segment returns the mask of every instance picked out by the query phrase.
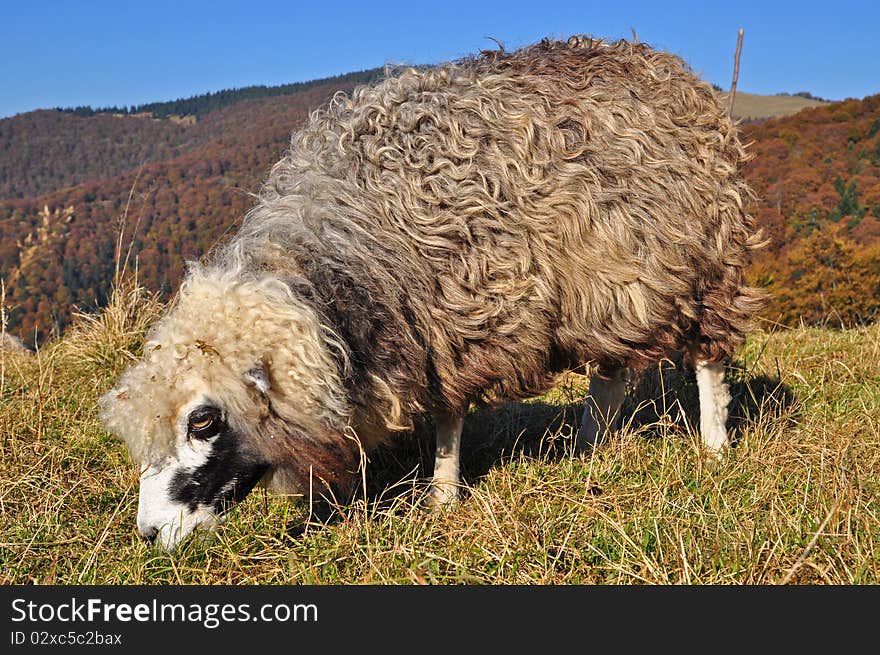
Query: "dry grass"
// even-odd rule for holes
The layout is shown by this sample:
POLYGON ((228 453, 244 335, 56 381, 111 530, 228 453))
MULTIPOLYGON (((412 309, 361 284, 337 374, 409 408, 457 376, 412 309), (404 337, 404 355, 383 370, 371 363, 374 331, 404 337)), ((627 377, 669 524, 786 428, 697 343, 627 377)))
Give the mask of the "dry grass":
POLYGON ((311 522, 306 504, 253 493, 214 538, 190 541, 175 555, 160 554, 141 541, 136 534, 137 474, 120 444, 102 431, 95 417, 95 401, 132 357, 142 333, 159 308, 154 298, 133 286, 115 293, 110 309, 99 317, 82 317, 68 336, 33 355, 7 353, 4 390, 0 402, 0 583, 202 583, 557 584, 680 583, 685 584, 880 583, 880 515, 880 326, 846 331, 799 329, 758 334, 749 342, 732 372, 736 445, 722 464, 709 465, 700 457, 694 430, 696 397, 693 379, 669 363, 649 373, 634 392, 627 429, 589 457, 573 457, 569 445, 585 390, 585 378, 568 374, 553 391, 536 400, 474 411, 466 422, 464 449, 467 492, 457 511, 434 513, 422 510, 423 477, 430 468, 430 438, 415 439, 372 456, 366 487, 357 500, 311 522))
POLYGON ((150 293, 138 283, 136 276, 122 277, 119 284, 113 286, 107 307, 98 314, 74 313, 74 323, 57 346, 60 358, 75 362, 77 366, 93 370, 112 368, 117 369, 122 364, 129 364, 137 359, 146 330, 159 316, 163 308, 158 293, 150 293))

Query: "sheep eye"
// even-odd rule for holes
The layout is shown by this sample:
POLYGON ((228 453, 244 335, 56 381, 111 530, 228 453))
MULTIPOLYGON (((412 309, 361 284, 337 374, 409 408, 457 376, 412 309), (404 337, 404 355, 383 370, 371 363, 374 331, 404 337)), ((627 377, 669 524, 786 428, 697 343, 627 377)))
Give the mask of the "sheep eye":
POLYGON ((213 436, 219 431, 220 423, 220 413, 218 409, 213 407, 202 407, 193 411, 190 415, 188 421, 188 431, 191 436, 203 439, 213 436))
POLYGON ((214 419, 210 416, 200 420, 196 420, 192 421, 191 425, 191 429, 198 431, 206 428, 212 424, 214 419))

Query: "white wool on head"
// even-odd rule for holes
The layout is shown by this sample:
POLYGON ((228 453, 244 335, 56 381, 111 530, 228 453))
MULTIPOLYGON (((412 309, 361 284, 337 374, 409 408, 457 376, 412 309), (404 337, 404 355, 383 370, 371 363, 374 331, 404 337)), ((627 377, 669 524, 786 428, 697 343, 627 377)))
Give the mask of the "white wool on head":
POLYGON ((339 371, 347 366, 344 349, 330 329, 320 324, 315 314, 293 295, 285 284, 274 277, 242 277, 239 272, 193 265, 168 313, 153 327, 145 343, 143 360, 123 374, 117 385, 99 399, 100 419, 109 430, 123 438, 133 458, 143 464, 169 453, 173 446, 180 408, 199 395, 212 399, 222 407, 239 430, 253 429, 252 419, 259 416, 263 392, 254 386, 250 373, 257 365, 265 370, 273 409, 279 416, 305 414, 342 430, 351 414, 339 371))

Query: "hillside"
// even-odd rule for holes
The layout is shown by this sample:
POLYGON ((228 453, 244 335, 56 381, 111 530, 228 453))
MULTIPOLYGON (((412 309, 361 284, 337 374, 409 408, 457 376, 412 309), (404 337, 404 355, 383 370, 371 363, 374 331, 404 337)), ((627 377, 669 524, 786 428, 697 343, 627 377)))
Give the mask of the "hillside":
MULTIPOLYGON (((795 95, 782 94, 770 95, 753 94, 737 91, 734 104, 733 114, 735 118, 750 122, 770 118, 790 115, 808 107, 821 107, 827 105, 827 101, 795 95)), ((727 102, 729 94, 724 92, 721 97, 727 102)))
MULTIPOLYGON (((377 72, 368 71, 298 86, 280 96, 271 88, 214 94, 149 106, 165 119, 143 115, 143 107, 132 108, 127 114, 39 111, 0 121, 0 215, 0 275, 6 284, 10 331, 31 344, 65 328, 75 307, 86 309, 105 304, 121 225, 126 246, 130 239, 140 278, 150 288, 168 294, 180 280, 187 259, 197 258, 232 229, 249 207, 265 173, 284 151, 291 131, 305 120, 309 111, 377 72), (180 122, 171 111, 193 111, 198 120, 180 122)), ((771 241, 770 248, 758 256, 751 278, 775 294, 767 318, 787 324, 833 322, 849 325, 872 319, 880 307, 877 260, 880 237, 880 96, 828 104, 798 96, 767 97, 763 111, 782 111, 777 102, 818 105, 792 115, 744 124, 742 130, 755 156, 745 173, 757 192, 755 210, 771 241), (815 259, 828 248, 835 248, 835 258, 815 259)), ((745 110, 750 95, 737 93, 737 113, 745 110)))
POLYGON ((0 584, 549 584, 877 585, 880 581, 880 323, 875 322, 880 303, 880 96, 819 106, 742 126, 754 157, 744 172, 756 190, 754 209, 770 241, 748 274, 773 293, 765 325, 751 334, 727 372, 732 397, 729 424, 734 444, 721 461, 706 461, 698 447, 698 397, 694 376, 667 361, 649 368, 623 404, 624 428, 602 447, 582 456, 571 451, 589 380, 573 373, 561 374, 554 389, 539 397, 469 412, 462 440, 463 498, 453 512, 425 512, 424 499, 434 443, 424 430, 370 455, 357 496, 316 515, 306 500, 276 498, 257 490, 234 509, 213 537, 192 539, 173 555, 156 551, 136 533, 139 471, 119 443, 96 421, 96 401, 140 352, 144 335, 183 273, 184 265, 236 228, 267 170, 286 148, 290 132, 343 85, 329 80, 285 95, 249 97, 206 110, 187 124, 164 118, 59 112, 23 117, 10 143, 22 144, 47 127, 33 147, 53 156, 53 169, 25 166, 42 192, 24 191, 25 175, 3 160, 20 193, 0 198, 0 267, 13 334, 42 347, 36 355, 1 334, 0 386, 0 584), (128 279, 112 290, 114 263, 133 237, 131 262, 141 286, 128 279), (96 313, 74 315, 72 307, 95 309, 96 313), (96 161, 79 162, 90 151, 96 161))
POLYGON ((106 178, 131 169, 145 162, 171 158, 178 155, 192 137, 183 125, 141 117, 100 114, 87 118, 52 110, 41 110, 18 115, 0 122, 0 199, 17 199, 37 196, 88 180, 106 178))
POLYGON ((853 324, 874 319, 880 309, 880 94, 860 100, 851 100, 803 110, 794 115, 747 125, 743 128, 745 138, 753 142, 750 149, 754 156, 744 172, 757 194, 756 213, 770 240, 769 248, 758 258, 753 277, 768 287, 774 299, 767 316, 786 324, 811 323, 853 324))
MULTIPOLYGON (((198 258, 242 217, 253 202, 249 194, 257 191, 265 173, 284 151, 292 130, 306 119, 309 111, 325 102, 341 88, 331 82, 313 85, 293 95, 248 99, 212 112, 193 126, 184 128, 189 143, 175 147, 175 155, 99 179, 93 179, 33 197, 0 201, 0 274, 6 282, 11 331, 31 343, 68 324, 73 304, 85 309, 105 303, 107 283, 113 276, 113 264, 121 218, 128 207, 126 240, 136 233, 134 246, 140 277, 151 287, 168 293, 180 279, 186 259, 198 258)), ((104 120, 103 116, 82 117, 60 114, 79 121, 104 120)), ((141 121, 145 119, 128 117, 124 121, 141 121)), ((117 163, 107 162, 108 171, 117 163)))
POLYGON ((694 380, 669 366, 650 370, 625 406, 626 428, 593 454, 574 457, 570 449, 586 390, 584 377, 563 375, 554 391, 534 400, 471 412, 465 422, 462 451, 466 491, 455 512, 427 513, 422 506, 432 450, 430 437, 423 433, 370 457, 364 486, 352 503, 341 503, 327 519, 314 516, 305 500, 272 498, 256 491, 234 511, 213 539, 192 539, 173 555, 157 552, 137 535, 138 472, 120 443, 103 431, 95 418, 94 404, 136 352, 144 327, 161 308, 144 293, 128 288, 104 315, 77 324, 63 340, 46 343, 40 355, 8 353, 0 386, 0 534, 0 584, 788 584, 879 584, 880 574, 878 495, 880 491, 880 325, 850 330, 786 329, 754 333, 731 370, 734 447, 721 462, 710 464, 700 457, 693 426, 699 424, 694 380))
POLYGON ((198 119, 209 113, 245 100, 286 95, 293 95, 307 90, 315 86, 331 84, 341 88, 359 84, 367 84, 381 77, 383 69, 375 68, 320 79, 274 86, 256 85, 239 88, 221 90, 170 101, 155 102, 129 107, 94 108, 90 107, 60 108, 61 111, 85 117, 96 115, 103 113, 131 115, 146 115, 157 119, 170 118, 181 120, 188 118, 198 119))
POLYGON ((143 164, 172 159, 201 145, 230 136, 230 130, 248 130, 247 123, 240 120, 253 107, 252 101, 283 96, 296 106, 299 98, 311 98, 310 92, 316 89, 346 89, 376 79, 380 70, 367 70, 321 80, 270 87, 258 86, 227 90, 161 103, 151 103, 135 107, 100 110, 84 107, 65 110, 41 110, 17 115, 0 121, 0 200, 35 197, 84 182, 101 180, 123 174, 143 164), (228 124, 230 113, 239 117, 233 125, 228 124))

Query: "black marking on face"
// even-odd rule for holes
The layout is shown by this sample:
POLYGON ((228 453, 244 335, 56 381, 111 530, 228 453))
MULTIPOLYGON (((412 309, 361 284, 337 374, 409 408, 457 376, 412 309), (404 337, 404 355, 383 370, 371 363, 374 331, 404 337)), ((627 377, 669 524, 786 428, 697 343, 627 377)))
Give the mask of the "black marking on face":
POLYGON ((170 496, 172 500, 186 505, 191 512, 199 506, 211 507, 217 514, 221 514, 234 504, 243 500, 263 476, 269 467, 267 463, 240 449, 240 438, 223 419, 220 410, 211 406, 202 406, 191 412, 188 423, 189 438, 210 441, 211 452, 204 463, 194 470, 179 471, 170 482, 170 496))

